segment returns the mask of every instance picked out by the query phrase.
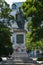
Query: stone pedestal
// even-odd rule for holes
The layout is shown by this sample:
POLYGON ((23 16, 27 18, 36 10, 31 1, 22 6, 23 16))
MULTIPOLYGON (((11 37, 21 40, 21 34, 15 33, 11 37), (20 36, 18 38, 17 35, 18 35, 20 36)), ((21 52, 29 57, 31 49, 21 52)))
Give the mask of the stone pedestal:
POLYGON ((19 57, 21 53, 23 56, 24 53, 27 54, 26 51, 26 30, 22 29, 13 29, 13 47, 14 51, 12 55, 12 56, 16 56, 14 55, 18 56, 16 55, 19 54, 19 57))

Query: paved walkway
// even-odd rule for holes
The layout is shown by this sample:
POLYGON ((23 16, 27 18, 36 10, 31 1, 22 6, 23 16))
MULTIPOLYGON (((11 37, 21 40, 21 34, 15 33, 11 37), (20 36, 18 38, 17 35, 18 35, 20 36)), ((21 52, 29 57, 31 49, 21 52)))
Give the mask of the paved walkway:
POLYGON ((39 64, 35 61, 34 61, 31 59, 27 57, 16 57, 12 59, 12 58, 9 59, 5 62, 0 63, 0 65, 41 65, 39 64))
POLYGON ((22 54, 20 56, 20 52, 18 55, 16 53, 15 57, 13 55, 13 58, 9 58, 6 62, 1 62, 0 65, 41 65, 35 61, 34 61, 28 56, 26 56, 22 54), (16 56, 17 55, 17 58, 16 56), (23 55, 23 56, 22 57, 22 55, 23 55))

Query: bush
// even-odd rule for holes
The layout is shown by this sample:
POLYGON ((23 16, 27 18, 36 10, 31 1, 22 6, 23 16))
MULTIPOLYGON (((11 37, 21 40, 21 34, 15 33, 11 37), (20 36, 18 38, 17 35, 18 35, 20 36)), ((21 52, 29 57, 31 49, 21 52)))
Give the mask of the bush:
POLYGON ((39 57, 38 59, 37 57, 37 61, 43 61, 43 57, 39 57))

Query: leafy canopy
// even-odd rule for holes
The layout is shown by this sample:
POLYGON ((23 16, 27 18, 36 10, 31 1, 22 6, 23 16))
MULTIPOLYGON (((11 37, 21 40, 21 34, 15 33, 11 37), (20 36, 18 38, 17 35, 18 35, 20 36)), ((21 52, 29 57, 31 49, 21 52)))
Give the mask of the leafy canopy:
POLYGON ((26 2, 25 3, 23 3, 22 7, 26 17, 31 17, 30 24, 29 25, 28 28, 30 28, 32 33, 31 35, 31 37, 33 37, 33 40, 32 41, 35 42, 35 41, 38 41, 41 40, 43 38, 43 26, 42 26, 42 23, 43 23, 43 0, 26 0, 26 2), (42 26, 42 27, 41 27, 42 26))
POLYGON ((12 25, 10 24, 14 22, 14 16, 10 15, 11 11, 12 11, 9 6, 9 5, 5 0, 1 0, 0 3, 0 20, 1 18, 0 22, 2 22, 8 26, 8 25, 12 25))
POLYGON ((10 54, 9 53, 11 54, 13 51, 11 40, 11 35, 10 28, 8 27, 11 23, 12 21, 13 23, 14 17, 10 15, 11 11, 10 7, 9 9, 9 4, 6 4, 8 3, 3 0, 0 0, 0 56, 4 56, 2 55, 6 56, 10 54))
POLYGON ((25 0, 27 1, 23 3, 22 6, 23 11, 27 19, 29 16, 31 18, 30 23, 29 22, 27 27, 29 31, 30 29, 31 31, 30 39, 31 37, 32 39, 30 43, 35 43, 36 45, 35 46, 37 47, 38 46, 42 48, 43 44, 43 40, 42 42, 43 38, 43 0, 25 0), (36 43, 37 43, 38 44, 36 44, 36 43))

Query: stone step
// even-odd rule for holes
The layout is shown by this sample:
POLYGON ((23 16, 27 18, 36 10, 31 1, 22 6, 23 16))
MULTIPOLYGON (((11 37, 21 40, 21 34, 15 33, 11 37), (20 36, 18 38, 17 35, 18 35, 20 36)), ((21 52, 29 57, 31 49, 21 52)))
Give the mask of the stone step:
POLYGON ((36 65, 32 63, 3 63, 1 64, 0 65, 36 65))
POLYGON ((15 51, 12 55, 12 57, 28 57, 28 54, 26 53, 20 53, 16 52, 15 54, 15 51))
POLYGON ((33 63, 33 61, 27 61, 20 59, 14 59, 13 62, 16 63, 33 63))
POLYGON ((9 59, 7 60, 9 61, 0 63, 0 65, 42 65, 37 63, 36 62, 29 58, 30 59, 26 58, 16 58, 14 59, 9 59))
POLYGON ((23 58, 17 57, 13 59, 9 59, 7 63, 31 63, 34 64, 32 63, 37 64, 36 61, 31 60, 33 59, 27 58, 23 58))

